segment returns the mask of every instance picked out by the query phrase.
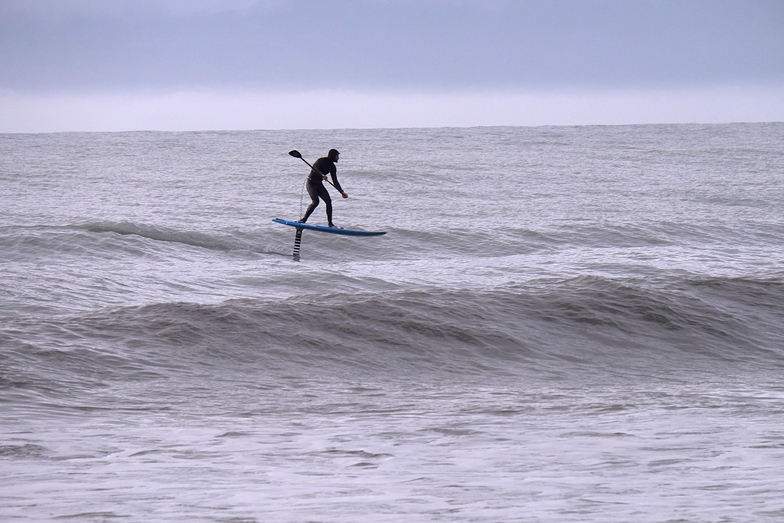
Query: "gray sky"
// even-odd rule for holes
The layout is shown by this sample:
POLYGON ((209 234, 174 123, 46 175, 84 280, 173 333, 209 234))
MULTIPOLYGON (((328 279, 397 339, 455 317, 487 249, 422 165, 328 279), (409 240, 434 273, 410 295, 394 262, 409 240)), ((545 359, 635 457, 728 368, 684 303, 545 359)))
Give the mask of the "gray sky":
POLYGON ((469 125, 513 125, 784 120, 784 0, 0 0, 0 131, 304 128, 469 125))

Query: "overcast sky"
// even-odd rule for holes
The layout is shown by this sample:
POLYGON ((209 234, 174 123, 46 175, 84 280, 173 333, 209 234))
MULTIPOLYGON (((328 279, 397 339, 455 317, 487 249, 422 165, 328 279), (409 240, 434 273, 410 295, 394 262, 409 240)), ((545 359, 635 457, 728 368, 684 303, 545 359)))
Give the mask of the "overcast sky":
POLYGON ((161 129, 239 129, 645 123, 665 122, 783 121, 784 117, 784 0, 0 0, 0 132, 161 129))

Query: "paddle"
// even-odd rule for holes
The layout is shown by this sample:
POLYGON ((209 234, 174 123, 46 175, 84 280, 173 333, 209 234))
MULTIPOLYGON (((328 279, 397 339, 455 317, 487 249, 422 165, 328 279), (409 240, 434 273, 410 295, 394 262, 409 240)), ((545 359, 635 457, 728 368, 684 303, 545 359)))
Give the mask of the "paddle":
MULTIPOLYGON (((304 159, 299 151, 295 150, 293 150, 289 152, 290 156, 301 159, 304 162, 308 165, 311 169, 316 170, 313 166, 304 159)), ((333 183, 327 179, 324 181, 326 181, 335 188, 337 189, 333 183)), ((321 176, 326 176, 318 170, 316 171, 323 175, 321 176)))

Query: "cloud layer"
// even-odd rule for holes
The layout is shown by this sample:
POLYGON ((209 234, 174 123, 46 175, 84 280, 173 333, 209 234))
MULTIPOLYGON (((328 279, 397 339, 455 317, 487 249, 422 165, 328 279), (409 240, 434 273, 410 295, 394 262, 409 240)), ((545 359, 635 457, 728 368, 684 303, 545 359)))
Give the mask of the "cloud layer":
MULTIPOLYGON (((417 122, 426 114, 432 124, 510 124, 612 122, 619 120, 649 121, 647 114, 667 115, 673 119, 783 119, 778 98, 784 91, 784 2, 777 0, 634 0, 237 0, 4 0, 0 5, 0 116, 14 119, 14 128, 37 121, 36 111, 69 120, 71 114, 125 113, 123 106, 135 106, 140 119, 132 128, 175 127, 179 125, 253 127, 325 126, 312 116, 296 117, 301 109, 327 112, 335 126, 386 126, 390 122, 417 122), (165 125, 151 117, 168 113, 172 119, 165 125), (712 110, 703 109, 705 99, 715 101, 712 110), (613 108, 628 107, 622 116, 613 114, 613 108), (745 112, 734 110, 725 104, 750 108, 745 112), (176 109, 191 100, 190 111, 176 109), (244 110, 231 109, 239 103, 247 104, 244 110), (19 114, 27 106, 27 121, 19 114), (763 101, 770 109, 760 112, 763 101)), ((64 125, 25 125, 37 129, 69 127, 64 125)), ((74 128, 87 117, 73 116, 74 128)))

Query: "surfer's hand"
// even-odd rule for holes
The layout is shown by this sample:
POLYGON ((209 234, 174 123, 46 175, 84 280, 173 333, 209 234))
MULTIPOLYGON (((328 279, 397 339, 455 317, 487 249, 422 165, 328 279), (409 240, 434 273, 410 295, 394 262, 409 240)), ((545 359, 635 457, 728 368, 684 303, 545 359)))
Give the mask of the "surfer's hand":
POLYGON ((344 192, 342 193, 341 193, 343 198, 348 198, 348 194, 344 192))
POLYGON ((328 181, 328 179, 326 175, 322 175, 322 177, 324 181, 328 181))

